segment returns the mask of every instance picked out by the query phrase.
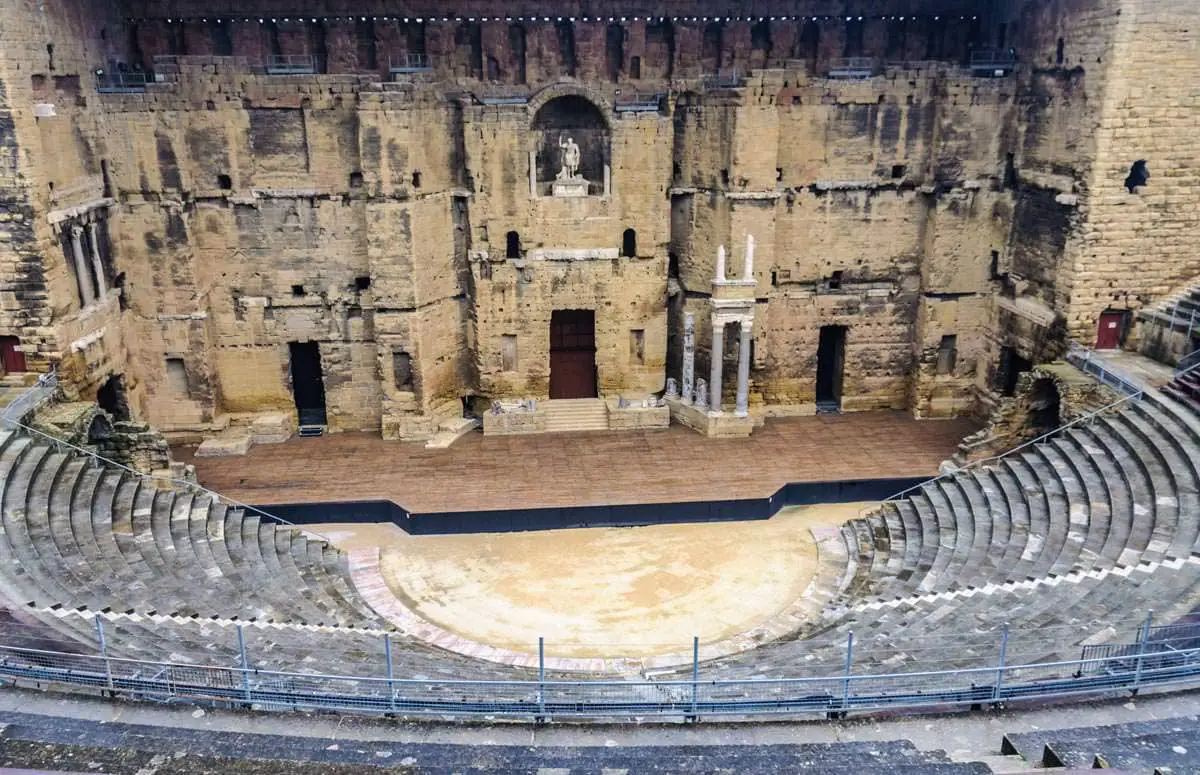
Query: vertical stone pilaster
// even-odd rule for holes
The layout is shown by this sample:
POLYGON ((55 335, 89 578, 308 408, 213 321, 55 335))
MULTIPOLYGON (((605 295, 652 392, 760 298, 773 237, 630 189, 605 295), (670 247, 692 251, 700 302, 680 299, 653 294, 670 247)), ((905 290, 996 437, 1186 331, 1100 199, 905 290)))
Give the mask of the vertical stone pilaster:
POLYGON ((714 316, 712 323, 712 345, 710 357, 711 362, 709 388, 710 392, 709 411, 720 414, 722 399, 721 389, 724 343, 724 323, 720 321, 714 316))
POLYGON ((694 383, 695 335, 695 318, 693 313, 687 312, 684 318, 683 361, 681 383, 681 392, 683 403, 692 404, 694 383))
POLYGON ((737 376, 737 389, 735 411, 736 416, 745 417, 748 413, 748 384, 750 365, 750 353, 752 338, 752 321, 745 320, 740 323, 739 358, 737 376))
POLYGON ((79 224, 70 226, 73 258, 80 295, 81 304, 84 308, 94 301, 94 293, 91 283, 88 266, 84 254, 81 241, 83 229, 79 224))
POLYGON ((100 298, 104 298, 107 294, 107 290, 100 250, 100 242, 98 238, 96 223, 94 221, 87 224, 87 229, 92 265, 100 298))

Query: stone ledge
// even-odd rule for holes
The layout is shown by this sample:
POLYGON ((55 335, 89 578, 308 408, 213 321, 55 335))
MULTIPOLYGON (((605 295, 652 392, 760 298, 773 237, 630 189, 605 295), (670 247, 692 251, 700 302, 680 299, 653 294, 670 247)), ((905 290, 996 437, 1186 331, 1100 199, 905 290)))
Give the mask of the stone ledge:
POLYGON ((692 404, 685 404, 679 399, 666 399, 672 421, 690 428, 710 438, 745 437, 751 435, 755 426, 754 418, 750 416, 739 417, 730 412, 712 413, 699 408, 692 404))
POLYGON ((608 417, 609 430, 664 429, 670 426, 671 414, 668 406, 632 406, 619 407, 619 399, 607 399, 608 417))
POLYGON ((584 249, 536 249, 528 252, 526 259, 536 261, 572 261, 595 260, 611 260, 620 258, 620 251, 616 248, 586 248, 584 249))

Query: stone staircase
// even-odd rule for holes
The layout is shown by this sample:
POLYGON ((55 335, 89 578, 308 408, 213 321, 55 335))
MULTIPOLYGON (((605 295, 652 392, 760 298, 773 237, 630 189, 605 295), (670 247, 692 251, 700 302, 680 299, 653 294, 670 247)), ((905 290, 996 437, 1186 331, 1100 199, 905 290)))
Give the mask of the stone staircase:
POLYGON ((546 432, 570 432, 608 430, 608 410, 604 399, 595 398, 593 399, 558 399, 545 401, 540 404, 546 410, 546 432))
POLYGON ((1139 317, 1173 331, 1187 332, 1190 330, 1200 328, 1200 286, 1194 286, 1180 294, 1139 312, 1139 317))
POLYGON ((1200 413, 1200 371, 1189 370, 1177 375, 1163 387, 1163 391, 1175 399, 1187 405, 1195 411, 1200 413))
POLYGON ((442 421, 434 434, 425 444, 426 449, 446 449, 459 439, 482 426, 481 420, 474 418, 468 418, 458 417, 442 421))

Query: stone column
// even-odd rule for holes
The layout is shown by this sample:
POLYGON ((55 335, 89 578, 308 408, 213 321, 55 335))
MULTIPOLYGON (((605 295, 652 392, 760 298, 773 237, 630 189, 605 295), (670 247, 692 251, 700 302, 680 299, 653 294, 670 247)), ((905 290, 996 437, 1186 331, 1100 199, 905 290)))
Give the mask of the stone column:
POLYGON ((603 183, 604 197, 608 199, 611 195, 611 166, 605 163, 603 170, 603 183))
POLYGON ((537 198, 537 156, 536 151, 529 151, 529 190, 531 199, 537 198))
POLYGON ((724 245, 720 245, 718 249, 716 268, 714 282, 725 282, 726 251, 724 245))
POLYGON ((735 411, 736 416, 745 418, 748 414, 748 383, 750 367, 750 354, 752 338, 752 321, 745 320, 740 323, 739 358, 737 376, 737 389, 735 411))
POLYGON ((743 279, 746 280, 753 280, 753 263, 755 242, 754 238, 751 234, 747 234, 746 240, 743 279))
POLYGON ((682 380, 681 394, 683 402, 688 404, 692 403, 693 395, 694 375, 695 337, 695 320, 693 312, 685 313, 684 326, 682 380))
POLYGON ((73 253, 73 257, 77 281, 80 293, 81 305, 85 307, 91 304, 94 300, 94 293, 87 264, 84 255, 81 240, 83 230, 81 226, 73 225, 71 229, 71 238, 73 253))
POLYGON ((92 266, 95 276, 97 286, 99 290, 99 296, 102 300, 107 292, 105 276, 101 257, 97 226, 95 222, 88 222, 87 227, 92 266))
POLYGON ((721 403, 722 399, 721 386, 723 363, 724 337, 724 324, 714 317, 712 324, 712 341, 710 378, 709 382, 710 396, 709 406, 711 412, 718 413, 722 411, 721 403))

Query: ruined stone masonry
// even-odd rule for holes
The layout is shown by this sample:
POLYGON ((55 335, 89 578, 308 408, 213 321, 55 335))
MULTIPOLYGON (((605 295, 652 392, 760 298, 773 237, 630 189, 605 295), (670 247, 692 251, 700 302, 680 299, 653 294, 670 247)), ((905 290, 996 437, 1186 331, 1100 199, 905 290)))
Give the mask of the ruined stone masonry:
MULTIPOLYGON (((58 369, 68 399, 97 400, 119 420, 147 422, 178 439, 266 416, 407 440, 427 439, 465 412, 484 414, 494 401, 597 398, 622 409, 663 393, 669 376, 682 388, 671 416, 743 432, 770 415, 899 408, 927 417, 987 412, 1030 366, 1059 356, 1070 338, 1092 346, 1103 324, 1132 337, 1133 313, 1194 284, 1199 273, 1197 7, 1189 0, 765 0, 753 3, 468 3, 398 2, 127 0, 9 0, 0 30, 0 348, 6 371, 58 369), (1138 161, 1150 177, 1128 185, 1138 161), (699 377, 710 394, 694 405, 699 377)), ((540 410, 491 424, 531 427, 540 410)))

